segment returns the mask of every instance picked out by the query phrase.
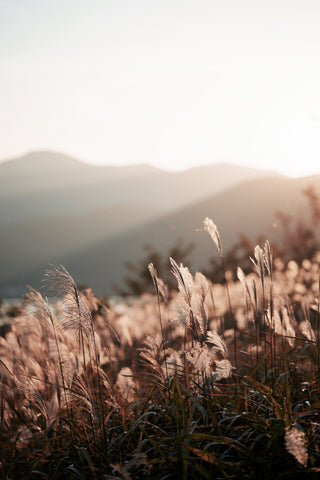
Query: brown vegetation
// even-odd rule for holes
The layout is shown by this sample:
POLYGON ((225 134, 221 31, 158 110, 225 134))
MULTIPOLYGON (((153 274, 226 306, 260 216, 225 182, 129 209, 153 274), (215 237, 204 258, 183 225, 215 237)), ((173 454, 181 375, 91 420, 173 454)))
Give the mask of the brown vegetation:
POLYGON ((152 264, 149 268, 156 295, 143 294, 132 303, 111 304, 107 307, 88 290, 81 294, 69 273, 62 267, 53 268, 46 277, 45 292, 49 299, 32 290, 22 312, 12 320, 10 330, 0 341, 0 423, 1 476, 8 479, 25 478, 57 479, 214 478, 224 479, 317 478, 320 471, 320 405, 319 272, 320 254, 316 253, 299 264, 292 260, 286 263, 272 256, 270 245, 256 246, 252 252, 252 271, 246 274, 238 267, 236 279, 225 267, 222 248, 215 225, 207 218, 204 226, 218 246, 226 282, 213 283, 199 272, 193 276, 187 267, 170 259, 171 269, 179 290, 169 292, 152 264))

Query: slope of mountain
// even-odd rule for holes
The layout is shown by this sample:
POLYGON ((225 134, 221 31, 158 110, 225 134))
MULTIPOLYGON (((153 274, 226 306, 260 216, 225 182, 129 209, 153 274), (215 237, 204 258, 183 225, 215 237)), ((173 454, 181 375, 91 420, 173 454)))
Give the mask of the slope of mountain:
POLYGON ((33 269, 35 265, 51 263, 62 257, 76 253, 95 244, 101 240, 121 233, 133 227, 137 227, 147 221, 156 218, 161 213, 155 207, 123 205, 116 205, 107 207, 85 214, 73 216, 67 216, 35 220, 24 223, 10 225, 0 230, 0 244, 1 248, 0 263, 0 278, 13 278, 28 270, 33 269))
POLYGON ((109 205, 123 204, 154 205, 165 211, 170 211, 198 201, 209 195, 218 193, 247 179, 265 176, 266 172, 244 167, 226 164, 218 164, 196 168, 181 172, 168 172, 144 165, 128 167, 99 167, 83 163, 66 156, 49 152, 35 152, 22 158, 0 163, 0 229, 3 224, 23 222, 34 218, 78 214, 86 212, 109 205))
MULTIPOLYGON (((112 269, 107 272, 110 277, 106 282, 103 273, 96 276, 95 286, 101 281, 101 290, 105 291, 110 282, 117 283, 122 273, 122 265, 127 260, 133 260, 142 254, 141 245, 149 240, 157 246, 172 245, 176 237, 186 235, 201 222, 203 215, 195 215, 197 224, 192 224, 192 211, 198 211, 196 205, 209 196, 213 197, 251 178, 266 178, 266 172, 228 164, 216 164, 180 172, 169 172, 145 165, 126 167, 98 167, 81 162, 65 155, 51 152, 33 152, 19 159, 0 163, 0 286, 29 284, 34 277, 30 272, 38 272, 49 263, 71 262, 75 270, 79 269, 82 282, 90 282, 95 271, 99 271, 107 257, 112 269), (176 215, 175 210, 186 208, 176 215), (99 261, 100 253, 103 258, 99 261), (118 279, 111 279, 113 275, 118 279)), ((0 290, 0 296, 5 294, 0 290)))
POLYGON ((62 153, 47 151, 35 151, 26 154, 20 157, 4 161, 0 165, 0 170, 2 174, 15 176, 32 175, 41 173, 46 174, 50 174, 56 172, 63 174, 74 169, 86 168, 88 166, 83 162, 82 162, 62 153))
MULTIPOLYGON (((121 283, 124 272, 124 262, 128 260, 134 262, 143 257, 143 245, 149 242, 157 248, 164 251, 175 243, 179 238, 194 242, 195 246, 194 257, 194 269, 205 265, 209 258, 216 255, 216 248, 208 234, 197 230, 202 228, 202 220, 207 216, 211 217, 218 226, 222 240, 224 250, 230 248, 238 238, 240 233, 244 233, 254 241, 259 234, 264 233, 271 241, 280 236, 281 232, 275 228, 276 217, 275 212, 279 210, 297 216, 308 217, 306 202, 301 194, 301 190, 312 185, 320 192, 320 175, 298 179, 274 178, 256 180, 245 182, 220 194, 215 195, 175 212, 126 231, 98 242, 94 245, 80 252, 62 256, 55 259, 55 263, 62 263, 67 267, 78 282, 89 284, 99 294, 111 293, 111 285, 121 283)), ((34 265, 33 271, 27 271, 25 277, 33 286, 38 287, 45 265, 34 265)))
MULTIPOLYGON (((19 158, 6 161, 0 163, 0 198, 8 197, 14 197, 37 196, 52 192, 61 193, 65 190, 75 187, 81 187, 101 182, 110 182, 124 178, 129 178, 151 176, 159 172, 155 167, 144 165, 136 165, 129 167, 96 166, 83 162, 61 153, 42 151, 36 151, 25 155, 19 158)), ((67 195, 67 190, 63 195, 67 195)))

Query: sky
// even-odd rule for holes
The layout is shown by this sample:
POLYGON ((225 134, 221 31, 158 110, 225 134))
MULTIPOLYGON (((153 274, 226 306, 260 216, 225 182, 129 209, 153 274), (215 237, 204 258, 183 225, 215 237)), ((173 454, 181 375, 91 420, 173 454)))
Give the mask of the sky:
POLYGON ((297 176, 320 172, 320 0, 42 0, 0 0, 0 161, 38 149, 57 150, 96 164, 124 165, 139 163, 150 163, 159 167, 174 170, 223 161, 279 171, 288 175, 297 176))

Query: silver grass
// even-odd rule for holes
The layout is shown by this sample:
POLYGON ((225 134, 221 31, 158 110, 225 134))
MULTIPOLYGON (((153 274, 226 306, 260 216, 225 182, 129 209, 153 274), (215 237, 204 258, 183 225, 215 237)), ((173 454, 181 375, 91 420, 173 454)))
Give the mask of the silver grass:
POLYGON ((18 387, 24 395, 38 410, 43 416, 46 420, 47 421, 49 420, 49 416, 46 404, 42 396, 37 389, 35 389, 30 381, 29 382, 23 381, 19 379, 17 382, 18 387))
POLYGON ((86 380, 82 379, 79 375, 75 374, 73 380, 72 386, 69 394, 71 398, 79 400, 84 409, 88 412, 91 418, 92 422, 95 422, 97 419, 95 406, 95 402, 90 388, 88 386, 86 380))
POLYGON ((302 334, 310 341, 315 342, 316 340, 316 336, 314 331, 309 320, 308 319, 304 319, 299 325, 299 328, 302 334))
MULTIPOLYGON (((151 262, 148 267, 150 273, 153 280, 154 286, 156 290, 158 307, 158 312, 161 331, 162 339, 162 344, 164 356, 165 359, 166 357, 165 342, 164 335, 164 331, 161 313, 160 302, 160 291, 162 286, 162 294, 163 300, 164 300, 166 304, 168 300, 168 295, 163 282, 160 283, 160 279, 158 278, 156 270, 153 264, 151 262)), ((166 374, 168 380, 168 373, 166 364, 166 360, 165 362, 166 374)))
POLYGON ((75 296, 73 295, 69 296, 65 298, 67 307, 67 310, 64 317, 61 322, 62 326, 66 329, 70 329, 75 333, 80 343, 82 337, 86 338, 89 343, 92 338, 92 334, 91 323, 92 319, 91 314, 86 301, 84 297, 78 292, 77 295, 77 299, 74 304, 75 296))
POLYGON ((49 339, 48 351, 48 355, 50 360, 54 362, 56 373, 56 377, 58 381, 60 386, 64 388, 70 388, 72 383, 73 377, 76 371, 76 360, 73 353, 68 346, 63 343, 59 342, 57 350, 57 345, 55 341, 49 339))
POLYGON ((252 287, 253 294, 254 300, 255 309, 257 310, 258 302, 257 287, 255 279, 253 278, 251 283, 252 287))
POLYGON ((19 438, 18 445, 21 447, 25 441, 28 441, 32 435, 31 430, 40 432, 40 428, 37 424, 38 420, 38 415, 36 409, 31 408, 31 403, 27 405, 21 405, 19 410, 19 414, 25 426, 21 425, 19 429, 18 428, 18 433, 17 438, 19 438), (26 434, 20 437, 20 432, 24 432, 26 434), (26 428, 26 424, 28 427, 26 428))
POLYGON ((158 359, 154 357, 152 353, 146 350, 144 350, 140 352, 140 356, 144 363, 152 368, 153 371, 158 373, 159 374, 161 378, 164 377, 161 364, 158 359))
MULTIPOLYGON (((184 355, 184 351, 178 351, 174 350, 170 348, 168 349, 167 350, 167 357, 166 361, 167 369, 169 376, 174 376, 172 375, 178 374, 183 371, 184 367, 182 359, 182 355, 184 355)), ((163 374, 166 374, 166 372, 163 367, 163 374)))
POLYGON ((299 328, 303 335, 310 341, 316 342, 316 336, 311 324, 310 319, 310 306, 308 301, 307 298, 304 302, 303 306, 304 320, 299 324, 299 328))
POLYGON ((159 294, 162 298, 165 304, 169 303, 168 302, 168 288, 160 277, 158 277, 156 269, 153 264, 153 263, 148 264, 148 269, 153 281, 153 282, 157 295, 159 294))
POLYGON ((264 253, 262 249, 259 245, 257 245, 254 250, 254 258, 250 257, 249 257, 255 266, 260 277, 262 285, 264 285, 264 253))
MULTIPOLYGON (((66 390, 66 387, 71 385, 75 369, 75 368, 70 361, 71 352, 66 347, 63 343, 59 343, 58 335, 57 334, 59 325, 57 320, 51 309, 47 299, 43 299, 42 295, 37 291, 31 288, 30 294, 30 298, 37 307, 38 311, 37 313, 40 318, 44 319, 51 328, 54 336, 55 347, 55 351, 57 355, 57 362, 55 363, 56 369, 57 390, 60 391, 60 387, 62 387, 63 393, 63 399, 67 408, 67 413, 69 417, 69 409, 66 390), (61 349, 67 351, 69 357, 66 361, 62 354, 61 349)), ((53 352, 52 345, 50 349, 50 338, 48 344, 48 353, 53 352)), ((59 398, 61 400, 60 395, 59 398)))
POLYGON ((210 290, 210 285, 208 279, 200 272, 196 272, 194 279, 194 284, 196 289, 200 292, 202 297, 204 301, 207 295, 210 290))
POLYGON ((27 313, 33 314, 35 309, 36 317, 41 320, 47 323, 50 327, 54 328, 58 328, 59 323, 52 311, 49 304, 47 299, 44 299, 41 293, 32 287, 28 287, 29 289, 26 300, 27 304, 27 313))
POLYGON ((213 374, 216 381, 223 378, 227 378, 231 376, 233 367, 228 359, 226 359, 227 353, 226 345, 219 335, 214 331, 208 331, 206 339, 206 344, 202 344, 198 341, 186 354, 186 358, 192 366, 194 371, 202 376, 204 380, 211 378, 213 374), (216 358, 217 354, 221 354, 223 358, 219 360, 216 358))
POLYGON ((294 424, 285 428, 285 446, 288 452, 294 456, 299 463, 305 467, 307 467, 308 457, 308 453, 306 445, 306 438, 305 433, 302 428, 299 424, 294 424))
POLYGON ((264 264, 272 282, 272 253, 269 241, 267 240, 266 240, 264 248, 263 253, 264 264))
POLYGON ((287 307, 283 306, 281 310, 282 318, 282 334, 284 335, 289 346, 292 348, 294 347, 295 343, 296 332, 294 327, 292 324, 288 311, 287 307))
POLYGON ((207 336, 206 340, 207 344, 212 345, 212 350, 214 353, 218 353, 218 352, 222 353, 224 357, 227 356, 227 349, 224 341, 223 340, 216 331, 212 330, 211 330, 207 332, 207 336))
POLYGON ((240 282, 242 285, 247 295, 251 302, 252 302, 251 292, 250 291, 246 278, 245 274, 241 268, 242 267, 237 267, 237 277, 240 282))
POLYGON ((84 337, 90 342, 92 334, 92 318, 91 313, 85 298, 78 290, 76 285, 70 273, 66 270, 64 266, 60 265, 61 266, 52 266, 45 274, 43 284, 48 294, 57 297, 63 297, 66 309, 65 316, 62 322, 63 326, 74 331, 77 335, 80 342, 84 337))
POLYGON ((147 365, 151 366, 154 372, 158 373, 161 378, 164 379, 162 372, 162 364, 164 360, 164 355, 162 345, 163 341, 160 335, 150 336, 152 335, 146 337, 144 344, 140 352, 140 357, 147 365))
POLYGON ((229 281, 225 264, 222 246, 220 235, 217 227, 213 221, 209 218, 207 216, 203 222, 205 230, 209 233, 218 250, 220 257, 224 274, 226 285, 226 290, 229 308, 230 315, 234 318, 234 326, 233 330, 234 334, 233 344, 234 356, 234 361, 236 366, 238 365, 237 356, 237 329, 238 331, 236 319, 234 315, 231 303, 231 300, 229 288, 229 281))
POLYGON ((237 267, 237 277, 238 279, 246 290, 247 287, 246 276, 241 268, 242 267, 237 267))
POLYGON ((156 335, 148 335, 145 339, 143 344, 143 348, 149 350, 156 357, 160 356, 159 355, 163 356, 162 345, 162 341, 163 343, 162 337, 158 334, 156 335))
POLYGON ((177 281, 180 293, 184 296, 186 303, 190 304, 193 286, 193 279, 187 267, 184 267, 181 263, 179 267, 173 258, 169 257, 172 268, 171 270, 177 281))
POLYGON ((113 397, 113 391, 110 380, 107 374, 101 367, 97 366, 97 370, 99 373, 100 379, 105 389, 109 396, 113 397))
POLYGON ((196 291, 195 292, 192 299, 192 308, 193 312, 194 326, 196 333, 197 338, 202 338, 206 335, 208 324, 208 318, 207 313, 205 308, 205 304, 203 295, 200 292, 196 291))
POLYGON ((206 307, 206 298, 209 291, 210 293, 210 285, 208 280, 201 272, 197 272, 194 279, 194 286, 198 296, 198 309, 197 307, 198 312, 197 316, 200 332, 203 337, 206 333, 208 328, 208 315, 206 307))
POLYGON ((195 346, 190 350, 186 354, 186 359, 190 362, 192 366, 194 371, 200 374, 204 378, 202 379, 207 379, 211 378, 212 374, 212 367, 214 359, 214 352, 205 345, 201 345, 198 341, 195 346))
POLYGON ((205 308, 205 301, 206 289, 203 284, 203 280, 199 274, 195 281, 189 270, 181 264, 178 266, 176 262, 170 256, 170 260, 172 267, 172 272, 177 281, 181 299, 178 300, 178 310, 181 321, 191 333, 194 339, 199 340, 204 337, 207 329, 208 320, 205 308))
POLYGON ((277 334, 281 334, 283 330, 282 328, 281 319, 279 313, 277 309, 273 311, 272 311, 269 305, 268 306, 266 310, 266 318, 269 328, 270 326, 271 331, 276 333, 277 334))
POLYGON ((216 225, 213 221, 213 220, 208 217, 207 216, 203 222, 203 223, 205 231, 207 231, 211 237, 217 248, 219 253, 220 257, 223 257, 223 254, 222 245, 218 229, 216 225))
POLYGON ((137 386, 135 380, 133 379, 133 375, 132 370, 128 367, 123 367, 117 375, 116 386, 120 394, 123 399, 130 403, 134 401, 135 397, 135 393, 137 386))
POLYGON ((221 360, 215 360, 215 364, 214 373, 216 377, 215 378, 216 380, 220 380, 224 378, 229 378, 232 374, 233 367, 232 366, 231 362, 227 359, 223 359, 221 360))
POLYGON ((188 329, 190 329, 190 325, 191 321, 190 316, 190 306, 186 303, 184 298, 183 297, 179 295, 174 301, 172 304, 171 308, 172 312, 172 317, 171 321, 177 321, 182 325, 188 329))
POLYGON ((46 270, 43 281, 43 287, 48 295, 57 298, 64 298, 66 294, 73 295, 77 295, 78 290, 72 277, 70 273, 66 269, 63 265, 56 266, 51 264, 50 267, 46 270))

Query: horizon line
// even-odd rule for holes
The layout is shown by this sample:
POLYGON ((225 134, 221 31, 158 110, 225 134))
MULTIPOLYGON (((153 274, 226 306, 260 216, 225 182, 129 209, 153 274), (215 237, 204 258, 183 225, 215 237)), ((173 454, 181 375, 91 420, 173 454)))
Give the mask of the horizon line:
POLYGON ((166 166, 165 167, 151 162, 142 162, 118 164, 112 163, 100 163, 93 160, 84 159, 79 157, 75 154, 57 149, 43 148, 26 150, 19 154, 12 155, 5 158, 0 158, 0 164, 7 163, 18 160, 33 154, 51 154, 65 156, 80 163, 90 166, 101 168, 132 168, 140 166, 150 167, 165 172, 176 173, 188 171, 195 169, 210 167, 216 165, 226 165, 254 170, 267 173, 274 174, 294 179, 299 178, 307 177, 320 174, 320 170, 302 174, 291 174, 269 167, 258 166, 232 161, 232 159, 220 157, 210 162, 205 162, 188 166, 173 168, 166 166))

